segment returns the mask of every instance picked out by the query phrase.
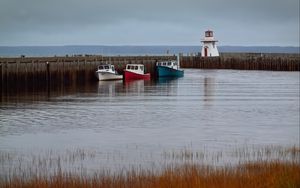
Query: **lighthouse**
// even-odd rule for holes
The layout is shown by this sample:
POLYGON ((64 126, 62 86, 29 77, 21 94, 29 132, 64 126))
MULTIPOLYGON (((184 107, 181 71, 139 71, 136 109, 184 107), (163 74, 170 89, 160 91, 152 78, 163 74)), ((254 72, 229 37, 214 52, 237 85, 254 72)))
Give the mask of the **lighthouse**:
POLYGON ((201 42, 203 43, 202 47, 201 56, 204 57, 215 57, 219 56, 219 53, 216 44, 217 41, 218 43, 218 40, 214 39, 213 32, 214 31, 208 30, 206 31, 205 32, 205 37, 201 42))

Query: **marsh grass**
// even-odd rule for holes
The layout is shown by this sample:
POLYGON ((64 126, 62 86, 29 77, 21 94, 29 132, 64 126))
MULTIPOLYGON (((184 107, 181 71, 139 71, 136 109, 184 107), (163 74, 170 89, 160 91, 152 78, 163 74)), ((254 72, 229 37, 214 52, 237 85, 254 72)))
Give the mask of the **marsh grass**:
POLYGON ((38 157, 34 155, 29 159, 26 160, 16 154, 5 152, 0 153, 0 162, 2 170, 5 170, 6 174, 2 174, 0 178, 0 187, 10 188, 13 187, 37 187, 41 188, 48 187, 80 187, 87 188, 91 187, 108 188, 176 188, 199 187, 247 187, 300 187, 300 149, 297 147, 288 148, 271 146, 262 148, 243 148, 228 152, 216 152, 213 154, 208 154, 204 152, 185 149, 178 152, 173 151, 169 152, 163 152, 162 157, 162 161, 169 161, 163 165, 157 165, 153 167, 132 166, 131 168, 123 168, 118 171, 112 172, 104 170, 91 173, 87 173, 83 167, 76 170, 65 169, 63 163, 67 162, 73 165, 76 161, 89 160, 97 158, 96 152, 85 150, 68 151, 64 156, 55 156, 51 151, 48 157, 38 157), (231 159, 237 158, 238 160, 220 165, 212 165, 217 163, 213 163, 205 164, 205 160, 218 161, 230 156, 227 161, 231 159))

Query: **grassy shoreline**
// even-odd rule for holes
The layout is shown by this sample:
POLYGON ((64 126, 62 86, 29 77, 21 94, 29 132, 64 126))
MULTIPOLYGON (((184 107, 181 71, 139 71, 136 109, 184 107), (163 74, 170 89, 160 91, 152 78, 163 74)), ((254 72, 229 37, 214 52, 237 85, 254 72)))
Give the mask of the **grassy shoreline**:
MULTIPOLYGON (((113 173, 97 172, 88 175, 84 173, 76 173, 64 169, 60 162, 52 165, 57 166, 54 172, 48 172, 49 168, 43 168, 48 158, 40 158, 38 162, 43 164, 28 168, 15 167, 10 169, 11 174, 5 177, 0 177, 0 187, 7 188, 21 187, 26 188, 44 188, 48 187, 69 188, 81 187, 86 188, 94 187, 105 188, 177 188, 200 187, 233 187, 289 187, 293 188, 300 187, 300 148, 296 147, 288 148, 267 147, 260 150, 254 150, 250 152, 247 149, 243 150, 238 150, 234 153, 238 158, 240 162, 237 164, 233 162, 222 166, 214 165, 207 165, 196 162, 202 157, 196 158, 194 156, 201 156, 199 153, 186 151, 171 155, 180 161, 160 167, 162 169, 140 168, 141 169, 133 168, 113 173), (249 160, 249 156, 255 156, 254 159, 249 160)), ((5 164, 12 164, 13 157, 6 154, 0 155, 0 167, 5 168, 5 164)), ((76 153, 71 153, 74 158, 80 156, 80 160, 84 160, 84 155, 88 155, 95 157, 93 153, 89 153, 83 150, 79 152, 76 149, 76 153)), ((35 163, 30 164, 35 166, 35 163)))
POLYGON ((156 174, 150 171, 145 171, 138 172, 133 170, 125 173, 112 176, 108 176, 97 174, 92 177, 88 177, 69 174, 59 174, 50 178, 38 177, 26 180, 19 179, 18 177, 15 177, 6 182, 0 182, 0 187, 7 188, 17 187, 32 188, 44 188, 49 187, 66 188, 74 188, 78 187, 89 188, 95 187, 104 188, 175 188, 198 187, 229 187, 233 188, 238 187, 296 187, 300 187, 300 163, 285 163, 277 161, 272 162, 257 162, 240 165, 236 167, 226 167, 216 168, 207 166, 187 165, 178 166, 167 168, 160 174, 156 174))

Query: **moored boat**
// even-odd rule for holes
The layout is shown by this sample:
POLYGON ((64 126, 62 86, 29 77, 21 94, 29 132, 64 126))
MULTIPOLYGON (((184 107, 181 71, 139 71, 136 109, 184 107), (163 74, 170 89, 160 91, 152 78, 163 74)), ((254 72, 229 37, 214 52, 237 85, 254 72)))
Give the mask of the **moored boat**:
POLYGON ((179 69, 179 65, 177 61, 167 61, 163 62, 157 62, 156 66, 157 68, 157 72, 159 77, 183 77, 184 75, 184 71, 179 69))
POLYGON ((98 65, 98 70, 96 72, 96 77, 97 77, 99 81, 112 80, 119 80, 123 79, 123 75, 117 74, 119 73, 115 70, 114 65, 108 64, 98 65))
POLYGON ((125 80, 135 80, 139 79, 150 80, 150 73, 146 73, 145 75, 144 70, 144 65, 140 64, 128 64, 127 63, 126 68, 124 71, 124 76, 125 80))

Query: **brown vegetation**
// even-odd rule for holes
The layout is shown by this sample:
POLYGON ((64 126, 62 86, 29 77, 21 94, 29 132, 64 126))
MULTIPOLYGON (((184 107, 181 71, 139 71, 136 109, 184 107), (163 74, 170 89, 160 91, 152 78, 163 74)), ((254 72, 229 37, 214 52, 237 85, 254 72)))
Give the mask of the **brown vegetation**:
POLYGON ((133 170, 124 174, 109 176, 96 174, 95 176, 91 178, 82 176, 66 174, 59 174, 56 176, 49 178, 41 178, 37 177, 29 180, 21 180, 16 177, 11 179, 7 182, 1 182, 0 187, 11 188, 11 187, 38 188, 52 187, 63 188, 69 187, 73 188, 82 187, 86 188, 90 187, 109 188, 176 188, 199 187, 208 187, 212 188, 229 187, 233 188, 238 187, 291 187, 300 187, 300 165, 295 163, 284 163, 276 161, 272 162, 258 162, 245 164, 235 167, 225 167, 217 168, 193 165, 186 165, 175 167, 166 168, 162 173, 156 174, 149 171, 144 171, 138 172, 133 170))
MULTIPOLYGON (((181 155, 186 162, 166 165, 160 169, 134 168, 131 170, 112 173, 103 171, 102 173, 97 172, 92 175, 74 173, 71 171, 64 171, 61 166, 53 173, 44 173, 44 175, 37 173, 32 174, 32 170, 23 171, 19 174, 17 168, 11 170, 17 172, 9 175, 4 178, 0 176, 0 187, 7 188, 21 187, 26 188, 44 188, 48 187, 67 188, 77 188, 81 187, 86 188, 94 187, 105 188, 188 188, 205 187, 214 188, 231 187, 229 188, 241 187, 245 188, 250 187, 264 187, 293 188, 300 187, 300 160, 299 162, 300 150, 297 146, 287 149, 279 147, 268 147, 250 151, 247 149, 236 150, 233 154, 241 160, 240 164, 234 164, 234 162, 220 166, 199 164, 197 160, 201 159, 202 154, 186 151, 171 155, 177 160, 181 161, 181 155), (255 156, 256 159, 252 159, 248 160, 250 156, 255 156)), ((87 157, 95 157, 94 153, 83 150, 77 150, 70 156, 74 156, 71 161, 78 159, 84 160, 87 157)), ((4 161, 11 160, 13 157, 7 154, 2 154, 0 160, 4 165, 4 161)), ((41 158, 39 163, 44 162, 41 158)))

